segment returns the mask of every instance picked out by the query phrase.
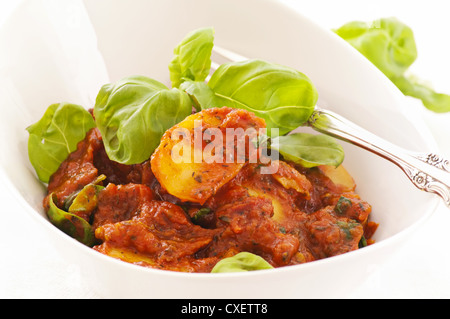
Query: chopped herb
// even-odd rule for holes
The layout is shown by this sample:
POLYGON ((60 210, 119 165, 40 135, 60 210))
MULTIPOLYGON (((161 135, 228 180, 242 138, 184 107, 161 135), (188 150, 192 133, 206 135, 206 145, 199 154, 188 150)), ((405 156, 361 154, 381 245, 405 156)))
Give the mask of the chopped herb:
POLYGON ((347 241, 348 240, 352 240, 353 239, 353 235, 351 234, 351 230, 361 224, 357 223, 358 222, 351 222, 337 221, 337 226, 343 231, 346 236, 347 241))
POLYGON ((347 211, 352 205, 352 204, 351 200, 342 196, 341 196, 338 201, 334 209, 335 212, 341 215, 344 215, 347 211))
POLYGON ((202 208, 197 211, 192 218, 192 220, 194 223, 197 222, 205 216, 209 214, 212 211, 210 210, 212 209, 204 207, 206 208, 202 208))
POLYGON ((358 245, 360 249, 361 248, 366 247, 368 245, 367 242, 367 241, 364 235, 361 238, 361 239, 358 245))

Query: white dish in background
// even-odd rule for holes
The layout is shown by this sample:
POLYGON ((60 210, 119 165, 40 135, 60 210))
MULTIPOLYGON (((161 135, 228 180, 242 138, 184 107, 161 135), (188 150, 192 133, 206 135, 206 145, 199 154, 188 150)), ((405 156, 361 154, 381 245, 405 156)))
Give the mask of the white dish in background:
POLYGON ((339 297, 355 288, 374 268, 392 255, 408 238, 411 232, 430 216, 440 201, 435 196, 418 191, 396 166, 361 149, 343 143, 346 153, 345 165, 357 182, 359 194, 373 206, 372 220, 381 224, 375 236, 377 244, 351 253, 302 265, 241 274, 186 274, 143 268, 118 261, 93 251, 65 235, 48 222, 41 205, 45 189, 37 180, 28 160, 26 127, 39 119, 49 104, 67 101, 91 107, 101 85, 128 75, 141 74, 169 83, 168 63, 172 57, 173 49, 186 33, 198 27, 211 26, 215 27, 217 44, 246 56, 264 59, 296 68, 309 76, 319 90, 321 106, 333 110, 386 139, 411 150, 428 151, 435 147, 422 123, 410 117, 403 107, 403 95, 371 64, 331 31, 323 30, 301 15, 274 1, 260 0, 217 0, 113 1, 109 0, 85 1, 86 15, 81 1, 66 1, 35 1, 22 4, 0 31, 0 47, 9 49, 0 53, 0 99, 2 114, 0 121, 2 182, 6 183, 24 207, 47 231, 50 239, 65 258, 79 265, 95 290, 106 297, 149 298, 294 298, 339 297), (88 18, 97 34, 94 38, 88 18))

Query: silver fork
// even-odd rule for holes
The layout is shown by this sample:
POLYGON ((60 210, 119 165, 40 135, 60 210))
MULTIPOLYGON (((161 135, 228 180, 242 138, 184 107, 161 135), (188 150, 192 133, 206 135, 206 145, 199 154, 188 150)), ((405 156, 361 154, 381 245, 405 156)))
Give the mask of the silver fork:
MULTIPOLYGON (((434 153, 421 153, 411 152, 389 142, 364 129, 332 111, 327 110, 316 106, 307 123, 311 127, 317 131, 361 147, 393 163, 403 170, 403 171, 415 186, 421 190, 439 195, 444 201, 446 205, 450 208, 450 162, 446 159, 439 155, 434 153)), ((214 45, 214 55, 226 62, 235 62, 249 59, 229 50, 214 45)), ((212 70, 217 69, 220 63, 212 62, 212 70)))

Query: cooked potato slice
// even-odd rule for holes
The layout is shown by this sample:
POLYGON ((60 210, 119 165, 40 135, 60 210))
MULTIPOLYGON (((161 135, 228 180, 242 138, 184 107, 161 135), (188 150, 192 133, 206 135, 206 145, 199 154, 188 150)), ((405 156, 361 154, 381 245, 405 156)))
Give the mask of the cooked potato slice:
POLYGON ((140 253, 135 250, 129 248, 119 247, 115 247, 111 245, 104 245, 96 247, 98 251, 113 258, 121 260, 130 263, 144 263, 149 266, 156 266, 156 263, 154 259, 150 257, 140 253))
POLYGON ((151 162, 152 171, 159 182, 170 194, 184 201, 188 201, 202 204, 226 183, 236 176, 244 165, 252 151, 252 140, 260 129, 265 127, 265 122, 248 111, 224 107, 208 109, 192 115, 170 129, 163 136, 159 146, 152 155, 151 162), (228 129, 235 129, 238 139, 228 139, 228 129), (244 149, 237 147, 237 141, 245 141, 244 149))
POLYGON ((355 191, 356 186, 355 182, 353 178, 344 167, 345 166, 341 165, 337 167, 331 166, 319 166, 320 171, 325 175, 343 192, 355 191))
POLYGON ((281 223, 288 218, 298 213, 298 211, 295 207, 295 200, 300 196, 303 198, 309 198, 312 190, 312 186, 305 176, 300 173, 293 167, 286 162, 278 161, 278 172, 271 174, 265 174, 259 164, 247 164, 232 181, 222 188, 220 192, 208 202, 209 206, 214 210, 221 209, 219 208, 230 203, 241 202, 257 197, 265 199, 270 201, 273 211, 272 219, 281 223))
POLYGON ((272 218, 276 221, 280 222, 285 218, 284 209, 281 199, 274 195, 273 194, 262 191, 256 188, 247 187, 248 194, 252 197, 259 197, 269 199, 272 203, 273 210, 273 214, 272 218))
POLYGON ((299 193, 305 194, 307 198, 310 198, 310 193, 312 190, 312 186, 309 180, 302 174, 293 167, 286 163, 287 162, 279 161, 278 162, 279 167, 277 172, 272 175, 285 189, 293 189, 299 193))
MULTIPOLYGON (((271 183, 264 184, 252 182, 246 185, 250 196, 256 196, 271 199, 274 213, 272 218, 280 223, 284 218, 287 211, 290 210, 289 203, 287 205, 289 195, 281 189, 271 183)), ((310 198, 310 193, 312 190, 312 185, 308 179, 294 168, 284 161, 277 161, 278 169, 275 173, 271 175, 285 190, 294 190, 298 193, 303 194, 306 198, 310 198)))

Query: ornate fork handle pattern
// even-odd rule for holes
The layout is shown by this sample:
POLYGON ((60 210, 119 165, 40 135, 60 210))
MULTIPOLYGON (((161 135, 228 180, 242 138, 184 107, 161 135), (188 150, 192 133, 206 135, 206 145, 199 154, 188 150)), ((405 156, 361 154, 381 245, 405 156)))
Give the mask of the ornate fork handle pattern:
POLYGON ((416 187, 424 191, 439 195, 444 201, 449 208, 450 206, 450 162, 446 159, 435 153, 418 154, 407 151, 375 135, 347 120, 341 116, 331 111, 316 108, 309 120, 309 125, 316 130, 322 133, 327 134, 361 147, 378 155, 392 162, 401 168, 416 187))
POLYGON ((438 154, 432 153, 429 153, 425 154, 420 154, 416 156, 416 158, 436 167, 437 167, 445 171, 450 172, 450 161, 442 157, 438 154))
MULTIPOLYGON (((418 188, 428 192, 435 193, 441 196, 450 208, 450 185, 444 183, 440 181, 439 176, 435 177, 425 172, 411 166, 408 169, 408 174, 413 182, 418 188)), ((433 153, 426 154, 421 154, 413 156, 423 162, 435 167, 443 171, 442 175, 443 174, 450 173, 450 162, 446 159, 437 154, 433 153)))

